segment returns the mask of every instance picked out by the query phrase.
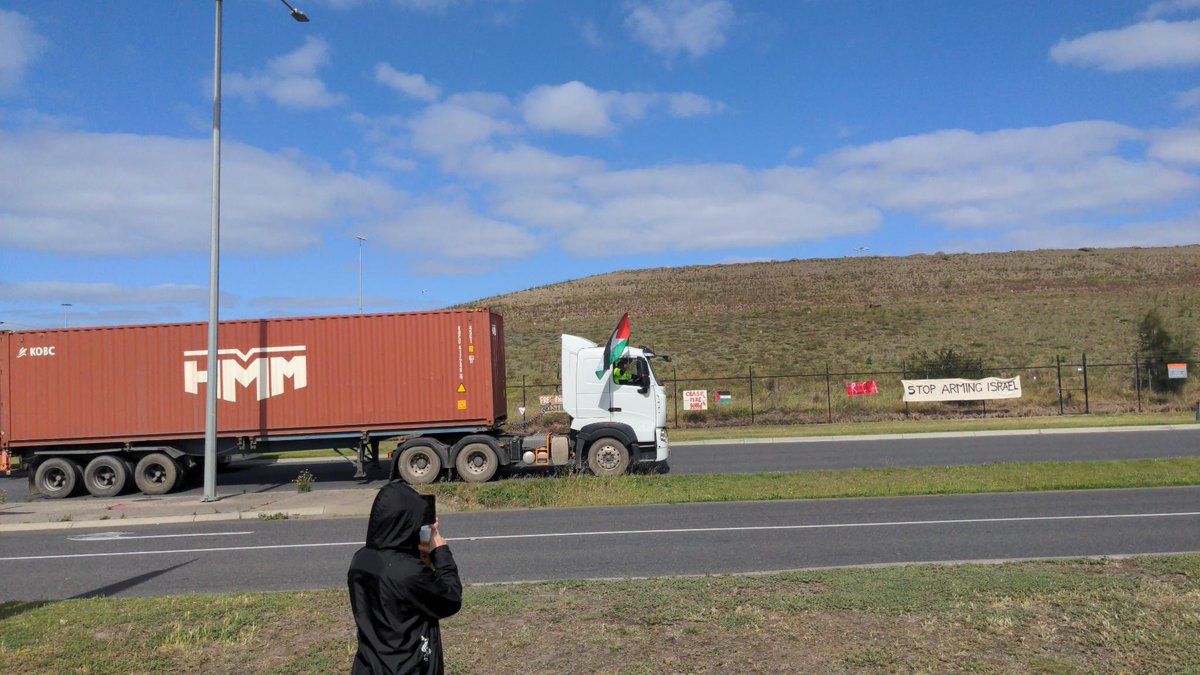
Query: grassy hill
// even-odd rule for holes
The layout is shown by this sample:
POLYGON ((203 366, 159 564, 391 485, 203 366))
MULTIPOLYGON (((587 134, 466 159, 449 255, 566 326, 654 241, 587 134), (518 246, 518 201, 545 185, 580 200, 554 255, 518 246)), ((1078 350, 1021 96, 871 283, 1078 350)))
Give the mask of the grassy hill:
POLYGON ((480 300, 471 306, 490 307, 505 315, 509 383, 555 381, 558 364, 558 335, 567 332, 603 342, 624 310, 631 312, 632 342, 672 356, 680 377, 744 373, 749 365, 759 374, 820 371, 828 362, 834 370, 896 370, 913 351, 951 348, 983 357, 985 367, 1053 363, 1056 354, 1076 360, 1086 351, 1089 361, 1130 361, 1136 345, 1136 324, 1149 308, 1158 307, 1173 330, 1200 337, 1200 245, 1165 248, 1046 250, 1028 252, 821 259, 621 271, 480 300))

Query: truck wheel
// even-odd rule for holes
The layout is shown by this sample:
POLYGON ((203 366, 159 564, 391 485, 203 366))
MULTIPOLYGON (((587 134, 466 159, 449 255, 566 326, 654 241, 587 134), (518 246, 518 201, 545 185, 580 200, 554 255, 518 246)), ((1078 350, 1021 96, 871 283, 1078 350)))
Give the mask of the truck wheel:
POLYGON ((399 476, 407 483, 411 485, 422 485, 430 483, 438 477, 442 468, 440 457, 431 445, 419 444, 413 444, 403 450, 395 460, 399 476))
POLYGON ((495 451, 488 443, 480 441, 469 443, 462 447, 455 458, 455 467, 458 474, 465 482, 480 483, 486 482, 494 476, 497 470, 499 462, 495 451))
POLYGON ((605 437, 597 440, 590 445, 587 458, 588 467, 594 475, 607 477, 621 475, 627 471, 630 461, 629 449, 620 441, 611 437, 605 437))
POLYGON ((161 453, 151 453, 142 458, 137 464, 134 473, 134 478, 138 488, 143 493, 149 495, 161 495, 170 492, 176 485, 181 473, 178 463, 168 455, 161 453))
POLYGON ((54 499, 70 497, 76 490, 82 481, 80 467, 72 460, 58 457, 54 457, 41 462, 36 470, 34 478, 37 490, 48 497, 54 499))
POLYGON ((128 484, 131 472, 128 462, 121 458, 111 455, 101 455, 93 459, 88 463, 83 472, 83 478, 84 486, 90 494, 96 497, 113 497, 124 491, 128 484))

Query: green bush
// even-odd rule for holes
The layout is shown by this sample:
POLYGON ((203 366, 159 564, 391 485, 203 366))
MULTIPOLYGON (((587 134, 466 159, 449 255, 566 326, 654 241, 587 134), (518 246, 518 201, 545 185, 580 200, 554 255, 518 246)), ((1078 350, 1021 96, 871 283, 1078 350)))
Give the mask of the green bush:
POLYGON ((1195 344, 1190 338, 1171 331, 1162 315, 1155 307, 1147 312, 1139 323, 1138 332, 1138 348, 1143 368, 1143 384, 1148 384, 1152 391, 1166 393, 1179 393, 1186 383, 1186 379, 1169 379, 1167 363, 1186 363, 1192 360, 1195 344))

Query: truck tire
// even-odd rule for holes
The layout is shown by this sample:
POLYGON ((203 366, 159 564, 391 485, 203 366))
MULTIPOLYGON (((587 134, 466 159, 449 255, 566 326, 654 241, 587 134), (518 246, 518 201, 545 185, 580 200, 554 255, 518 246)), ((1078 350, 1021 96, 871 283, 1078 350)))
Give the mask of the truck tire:
POLYGON ((112 455, 101 455, 92 459, 83 470, 83 480, 84 486, 90 494, 96 497, 111 497, 119 495, 128 486, 130 477, 133 472, 128 462, 120 457, 112 455))
POLYGON ((430 445, 418 442, 407 446, 394 461, 399 476, 407 483, 411 485, 423 485, 433 482, 440 474, 442 467, 441 458, 435 449, 430 445))
POLYGON ((58 457, 53 457, 42 462, 38 465, 34 477, 35 484, 39 492, 53 499, 66 498, 72 496, 82 482, 81 470, 75 462, 69 459, 58 457))
POLYGON ((464 445, 456 455, 455 466, 457 473, 464 481, 474 483, 481 483, 489 481, 497 472, 499 461, 496 451, 489 442, 481 439, 464 445))
POLYGON ((630 453, 625 444, 615 438, 605 437, 596 440, 589 447, 587 461, 588 467, 594 475, 605 477, 617 476, 626 472, 630 463, 630 453))
POLYGON ((139 460, 134 471, 134 479, 139 490, 143 493, 149 495, 161 495, 170 492, 177 484, 182 472, 178 463, 168 455, 161 453, 150 453, 139 460))

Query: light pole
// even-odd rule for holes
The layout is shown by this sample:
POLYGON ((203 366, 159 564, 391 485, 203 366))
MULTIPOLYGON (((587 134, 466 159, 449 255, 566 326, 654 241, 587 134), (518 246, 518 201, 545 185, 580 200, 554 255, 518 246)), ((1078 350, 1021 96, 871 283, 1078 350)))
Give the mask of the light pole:
MULTIPOLYGON (((217 421, 217 391, 219 386, 218 367, 219 275, 220 185, 220 124, 221 106, 222 0, 215 0, 214 78, 213 125, 213 171, 210 242, 210 284, 207 347, 207 367, 205 443, 204 448, 204 489, 203 502, 215 501, 217 421)), ((281 0, 296 21, 309 22, 308 17, 285 0, 281 0)))
POLYGON ((63 308, 64 316, 64 328, 69 327, 69 309, 73 306, 72 303, 60 303, 63 308))
POLYGON ((362 260, 363 244, 366 240, 365 237, 356 235, 359 245, 358 278, 358 310, 361 315, 363 312, 363 307, 362 274, 362 260))

